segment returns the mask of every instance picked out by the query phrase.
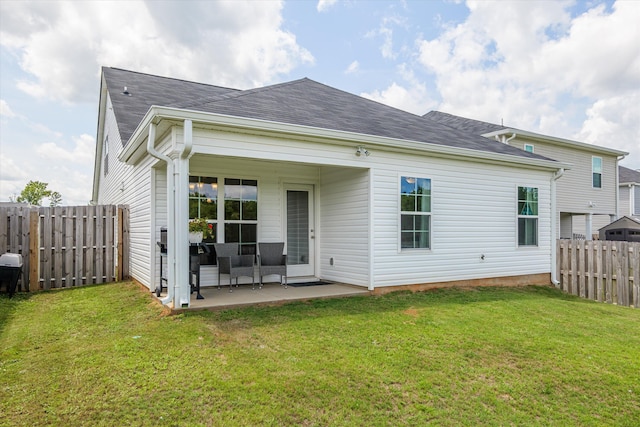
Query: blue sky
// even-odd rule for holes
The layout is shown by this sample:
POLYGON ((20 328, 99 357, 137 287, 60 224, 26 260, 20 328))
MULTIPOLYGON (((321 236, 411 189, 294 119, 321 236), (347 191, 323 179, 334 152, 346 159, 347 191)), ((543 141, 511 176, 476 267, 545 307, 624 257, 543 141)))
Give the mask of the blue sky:
POLYGON ((0 4, 0 202, 18 194, 29 180, 41 180, 63 195, 63 204, 86 204, 91 197, 100 66, 110 66, 243 89, 305 77, 418 114, 436 110, 546 134, 610 147, 631 152, 620 164, 633 168, 640 167, 640 1, 361 1, 355 0, 215 2, 187 1, 27 1, 3 0, 0 4))

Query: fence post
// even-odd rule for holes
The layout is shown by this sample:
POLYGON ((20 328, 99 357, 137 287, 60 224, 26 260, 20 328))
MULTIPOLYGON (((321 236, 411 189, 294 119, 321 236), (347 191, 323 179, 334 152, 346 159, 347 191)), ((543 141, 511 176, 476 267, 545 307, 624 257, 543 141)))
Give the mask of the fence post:
MULTIPOLYGON (((29 221, 29 261, 28 284, 28 291, 34 291, 40 289, 39 280, 39 274, 40 252, 39 248, 40 244, 39 221, 40 216, 37 208, 30 210, 29 221)), ((28 283, 26 279, 24 283, 28 283)))
POLYGON ((117 258, 116 277, 116 281, 123 281, 123 264, 122 266, 123 260, 123 243, 122 245, 123 239, 123 210, 122 206, 117 206, 117 222, 118 226, 117 233, 117 258))

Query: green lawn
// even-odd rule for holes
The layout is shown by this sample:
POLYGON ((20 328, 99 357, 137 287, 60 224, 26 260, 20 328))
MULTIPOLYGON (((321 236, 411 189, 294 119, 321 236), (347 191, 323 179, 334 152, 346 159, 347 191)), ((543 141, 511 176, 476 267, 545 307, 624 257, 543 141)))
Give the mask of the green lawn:
POLYGON ((323 425, 472 425, 604 425, 637 426, 640 419, 640 310, 579 300, 547 287, 458 289, 293 303, 288 305, 214 312, 194 312, 168 317, 145 290, 129 282, 0 298, 0 425, 160 425, 323 425))

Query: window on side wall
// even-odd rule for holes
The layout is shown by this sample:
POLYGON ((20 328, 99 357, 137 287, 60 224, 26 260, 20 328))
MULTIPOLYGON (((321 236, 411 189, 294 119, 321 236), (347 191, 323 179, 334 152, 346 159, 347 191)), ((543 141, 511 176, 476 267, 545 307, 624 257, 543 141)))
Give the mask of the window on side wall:
POLYGON ((105 138, 103 145, 104 160, 103 161, 103 173, 105 177, 108 173, 108 168, 109 162, 108 158, 109 150, 109 143, 108 134, 105 138))
POLYGON ((210 225, 212 235, 206 237, 203 241, 209 249, 209 253, 200 254, 200 261, 202 265, 216 265, 216 259, 213 243, 217 242, 218 230, 217 231, 218 219, 217 213, 218 199, 218 183, 217 178, 196 176, 189 176, 189 219, 201 218, 205 218, 210 225))
POLYGON ((524 150, 531 153, 534 153, 534 145, 530 144, 524 144, 524 150))
POLYGON ((602 188, 602 157, 592 157, 592 188, 602 188))
POLYGON ((518 246, 537 246, 538 242, 538 188, 532 187, 518 187, 517 215, 518 227, 518 246))
POLYGON ((431 207, 431 179, 425 178, 402 176, 400 186, 400 245, 401 249, 426 249, 430 248, 430 229, 431 207))

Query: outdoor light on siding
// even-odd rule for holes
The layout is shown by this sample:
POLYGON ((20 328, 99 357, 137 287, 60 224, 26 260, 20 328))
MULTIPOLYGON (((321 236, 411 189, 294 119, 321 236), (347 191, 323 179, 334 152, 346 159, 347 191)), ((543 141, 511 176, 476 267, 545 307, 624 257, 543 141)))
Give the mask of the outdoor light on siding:
POLYGON ((124 90, 123 90, 122 94, 127 96, 131 96, 131 94, 128 90, 127 86, 124 86, 124 90))
POLYGON ((365 155, 367 158, 370 154, 370 152, 363 146, 357 146, 356 150, 355 155, 359 157, 363 155, 365 155))

